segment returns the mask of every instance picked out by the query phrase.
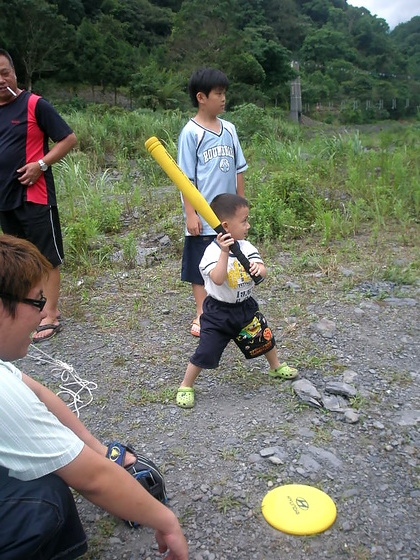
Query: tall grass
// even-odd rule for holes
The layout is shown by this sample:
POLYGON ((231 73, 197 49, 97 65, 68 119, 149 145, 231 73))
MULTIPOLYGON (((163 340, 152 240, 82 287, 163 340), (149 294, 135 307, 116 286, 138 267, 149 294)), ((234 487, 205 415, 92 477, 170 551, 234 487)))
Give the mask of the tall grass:
POLYGON ((151 136, 156 136, 165 141, 175 141, 183 125, 188 117, 179 111, 172 111, 164 113, 159 113, 147 110, 128 111, 117 107, 109 108, 99 105, 92 105, 83 111, 71 112, 66 118, 77 133, 79 144, 79 148, 82 152, 87 153, 98 166, 102 167, 106 165, 109 158, 116 158, 122 150, 130 159, 145 155, 144 140, 151 136))
MULTIPOLYGON (((315 235, 324 244, 371 229, 377 233, 394 222, 409 235, 410 228, 417 228, 420 220, 420 192, 419 123, 379 127, 371 132, 305 128, 291 122, 279 112, 269 112, 249 104, 240 107, 224 118, 235 122, 249 166, 245 177, 246 193, 251 205, 251 240, 271 242, 315 235)), ((64 229, 68 266, 80 267, 109 265, 109 255, 117 247, 126 251, 132 259, 133 240, 154 228, 166 231, 178 247, 183 235, 183 223, 179 193, 143 146, 149 136, 158 136, 175 158, 178 134, 190 115, 176 111, 156 112, 150 110, 130 111, 92 107, 65 115, 78 137, 80 147, 56 167, 58 195, 64 229)))

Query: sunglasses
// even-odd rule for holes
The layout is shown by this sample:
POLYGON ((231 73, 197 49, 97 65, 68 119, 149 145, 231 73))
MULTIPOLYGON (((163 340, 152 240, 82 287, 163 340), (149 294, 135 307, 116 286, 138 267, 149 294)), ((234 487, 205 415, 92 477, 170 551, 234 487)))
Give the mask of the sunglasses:
POLYGON ((18 299, 17 297, 10 294, 2 293, 0 293, 0 298, 4 298, 14 302, 23 303, 36 307, 40 312, 44 309, 47 299, 44 295, 41 295, 40 299, 36 299, 26 298, 18 299))

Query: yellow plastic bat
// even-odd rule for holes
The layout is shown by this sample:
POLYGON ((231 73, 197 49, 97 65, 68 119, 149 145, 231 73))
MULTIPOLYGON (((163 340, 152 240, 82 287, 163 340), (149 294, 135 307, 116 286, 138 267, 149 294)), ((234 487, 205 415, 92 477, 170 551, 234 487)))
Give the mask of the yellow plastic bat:
MULTIPOLYGON (((145 143, 146 148, 152 156, 190 203, 196 211, 217 233, 226 233, 218 218, 206 200, 195 186, 180 168, 176 162, 167 151, 159 139, 153 136, 148 139, 145 143)), ((249 274, 250 265, 249 261, 240 249, 239 245, 236 240, 230 249, 244 267, 249 274)), ((263 276, 256 276, 250 275, 257 285, 263 280, 263 276)))

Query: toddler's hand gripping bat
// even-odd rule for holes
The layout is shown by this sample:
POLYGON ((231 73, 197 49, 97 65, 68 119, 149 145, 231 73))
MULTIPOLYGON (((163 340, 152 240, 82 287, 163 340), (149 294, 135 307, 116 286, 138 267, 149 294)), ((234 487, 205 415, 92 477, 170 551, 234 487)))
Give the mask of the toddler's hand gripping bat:
MULTIPOLYGON (((150 137, 145 143, 146 148, 184 196, 189 201, 193 207, 208 223, 217 233, 227 233, 221 224, 219 219, 214 212, 206 200, 181 169, 162 144, 156 137, 150 137)), ((230 246, 230 250, 234 254, 245 269, 249 274, 250 266, 249 261, 240 249, 239 243, 235 240, 234 244, 230 246)), ((256 285, 262 282, 264 278, 260 275, 250 275, 256 285)))

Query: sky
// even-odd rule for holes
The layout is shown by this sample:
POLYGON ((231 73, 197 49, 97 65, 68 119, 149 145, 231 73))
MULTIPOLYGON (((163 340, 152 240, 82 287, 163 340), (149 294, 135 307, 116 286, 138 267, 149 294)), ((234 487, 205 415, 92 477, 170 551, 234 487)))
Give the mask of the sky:
POLYGON ((420 16, 420 0, 348 0, 347 3, 357 7, 365 7, 371 14, 386 20, 391 30, 400 23, 408 21, 415 16, 420 16))

